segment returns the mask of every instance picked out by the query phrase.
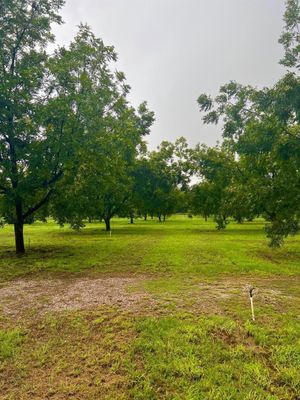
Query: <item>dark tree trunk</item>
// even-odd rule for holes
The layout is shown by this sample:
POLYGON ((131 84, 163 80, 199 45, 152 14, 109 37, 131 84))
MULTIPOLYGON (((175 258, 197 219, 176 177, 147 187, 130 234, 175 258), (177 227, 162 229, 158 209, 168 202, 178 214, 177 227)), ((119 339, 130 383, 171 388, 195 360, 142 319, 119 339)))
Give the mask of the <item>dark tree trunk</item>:
POLYGON ((165 222, 166 219, 166 215, 163 215, 163 221, 165 222))
POLYGON ((205 220, 207 223, 207 215, 205 215, 205 220))
POLYGON ((104 217, 106 227, 106 231, 109 232, 111 230, 110 223, 110 217, 106 217, 105 219, 104 217))
POLYGON ((134 223, 134 219, 133 216, 130 216, 130 223, 133 224, 134 223))
POLYGON ((158 217, 160 223, 161 221, 161 214, 159 212, 158 217))
POLYGON ((147 221, 147 214, 144 214, 144 221, 147 221))
POLYGON ((16 249, 16 253, 20 255, 25 253, 24 241, 23 228, 23 223, 21 222, 14 224, 15 242, 16 249))
POLYGON ((16 201, 16 220, 14 224, 15 241, 16 253, 20 255, 24 254, 25 252, 24 239, 23 226, 24 224, 22 210, 22 205, 21 201, 18 198, 16 201))

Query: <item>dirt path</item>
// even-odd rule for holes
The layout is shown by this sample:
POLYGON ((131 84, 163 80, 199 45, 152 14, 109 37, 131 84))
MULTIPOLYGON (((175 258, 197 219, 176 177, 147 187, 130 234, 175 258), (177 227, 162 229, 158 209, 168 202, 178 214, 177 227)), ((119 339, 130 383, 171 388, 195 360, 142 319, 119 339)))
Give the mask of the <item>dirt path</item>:
MULTIPOLYGON (((91 309, 102 306, 118 307, 124 310, 137 311, 149 310, 171 301, 181 307, 190 304, 191 308, 206 312, 220 313, 222 306, 229 298, 247 301, 247 292, 249 284, 249 277, 231 277, 221 278, 212 282, 197 280, 183 293, 164 293, 155 295, 145 291, 143 283, 157 278, 151 276, 139 275, 141 276, 106 276, 94 278, 82 277, 63 279, 48 279, 44 280, 22 279, 11 282, 0 288, 0 313, 15 318, 21 317, 26 313, 36 312, 41 313, 91 309)), ((284 298, 300 305, 299 278, 291 277, 277 277, 271 279, 261 278, 254 280, 258 288, 255 294, 257 303, 279 306, 284 298)))
POLYGON ((81 310, 98 307, 103 305, 118 306, 124 309, 128 309, 133 310, 142 306, 142 304, 151 302, 151 298, 144 292, 132 292, 129 290, 130 286, 140 284, 145 278, 142 276, 138 277, 107 277, 94 279, 90 278, 36 280, 20 279, 8 284, 0 289, 0 306, 3 313, 9 315, 16 317, 30 310, 41 311, 52 311, 56 312, 70 310, 81 310))

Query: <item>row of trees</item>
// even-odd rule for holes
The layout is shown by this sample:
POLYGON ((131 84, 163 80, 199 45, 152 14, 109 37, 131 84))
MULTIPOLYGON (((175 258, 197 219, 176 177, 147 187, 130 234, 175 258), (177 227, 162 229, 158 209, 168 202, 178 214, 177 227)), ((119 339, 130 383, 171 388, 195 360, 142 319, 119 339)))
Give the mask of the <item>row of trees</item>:
POLYGON ((102 142, 94 152, 82 153, 83 157, 75 177, 66 176, 61 179, 51 200, 46 215, 51 214, 60 224, 69 223, 75 228, 83 227, 85 220, 103 220, 106 225, 106 230, 110 231, 110 219, 116 215, 129 217, 133 223, 134 217, 139 216, 147 219, 147 215, 157 216, 160 221, 170 214, 179 210, 183 203, 183 193, 179 188, 184 186, 189 177, 183 175, 183 163, 188 163, 188 160, 179 158, 179 152, 189 152, 185 139, 180 139, 174 144, 167 142, 163 142, 157 151, 147 152, 145 144, 139 142, 135 144, 131 136, 132 126, 127 133, 123 128, 117 137, 111 136, 106 148, 102 142))
POLYGON ((169 214, 183 211, 215 218, 218 229, 225 229, 229 216, 239 222, 262 215, 267 221, 266 230, 272 246, 280 245, 284 237, 299 230, 300 208, 300 130, 299 32, 300 12, 298 0, 288 0, 285 16, 286 26, 280 40, 286 52, 282 62, 290 70, 274 87, 260 90, 232 82, 222 87, 218 96, 214 99, 204 93, 197 101, 207 123, 223 122, 223 144, 211 148, 200 144, 191 150, 183 137, 172 143, 164 141, 156 151, 148 152, 145 142, 155 116, 143 102, 136 110, 128 103, 127 96, 130 89, 122 72, 114 71, 112 66, 116 59, 115 51, 93 35, 88 26, 82 25, 70 46, 58 48, 52 55, 47 50, 48 44, 54 41, 51 31, 51 23, 61 23, 59 11, 63 4, 63 0, 7 0, 0 4, 0 222, 14 224, 17 254, 24 253, 23 225, 37 219, 44 219, 51 215, 60 224, 69 223, 77 229, 83 226, 85 220, 104 220, 108 231, 112 216, 142 217, 157 216, 160 222, 169 214))

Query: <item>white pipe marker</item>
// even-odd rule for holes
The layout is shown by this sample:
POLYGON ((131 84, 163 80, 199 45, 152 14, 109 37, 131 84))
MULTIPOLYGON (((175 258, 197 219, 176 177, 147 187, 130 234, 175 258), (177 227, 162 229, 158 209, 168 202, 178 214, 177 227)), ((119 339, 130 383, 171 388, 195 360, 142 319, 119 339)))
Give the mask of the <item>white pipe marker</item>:
POLYGON ((253 300, 253 294, 254 288, 251 287, 249 290, 250 301, 251 307, 252 316, 252 320, 255 321, 254 307, 253 300))

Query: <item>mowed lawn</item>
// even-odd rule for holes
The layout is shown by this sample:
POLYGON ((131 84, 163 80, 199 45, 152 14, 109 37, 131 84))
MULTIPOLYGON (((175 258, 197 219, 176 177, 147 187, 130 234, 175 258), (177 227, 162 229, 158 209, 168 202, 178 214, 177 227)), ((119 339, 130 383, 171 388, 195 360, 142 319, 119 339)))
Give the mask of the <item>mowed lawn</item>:
POLYGON ((13 229, 9 225, 0 230, 0 399, 212 399, 268 399, 300 399, 300 237, 289 238, 281 249, 269 249, 263 230, 264 220, 238 224, 231 222, 225 231, 217 233, 214 222, 185 216, 174 216, 163 223, 153 220, 137 220, 132 226, 126 219, 113 219, 111 235, 105 232, 103 224, 88 224, 79 232, 59 227, 53 222, 34 224, 25 228, 26 256, 18 257, 14 254, 13 229), (249 286, 255 286, 254 301, 256 320, 252 322, 248 292, 249 286))

